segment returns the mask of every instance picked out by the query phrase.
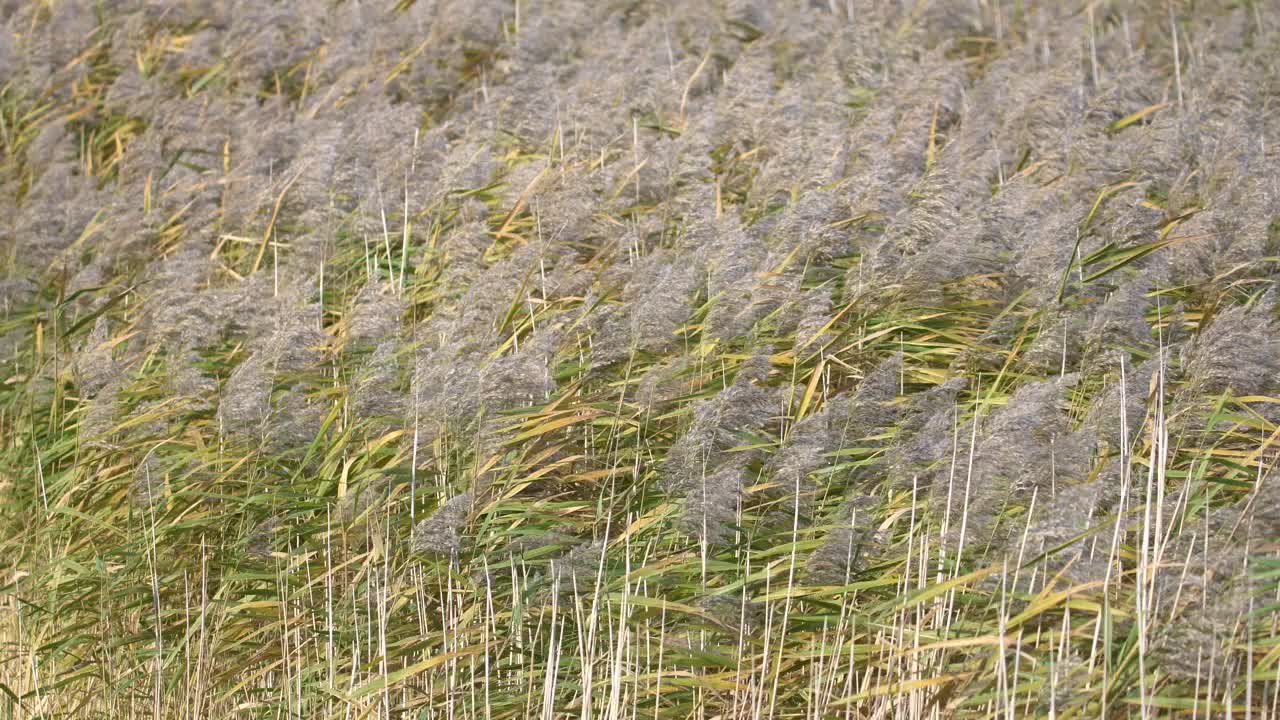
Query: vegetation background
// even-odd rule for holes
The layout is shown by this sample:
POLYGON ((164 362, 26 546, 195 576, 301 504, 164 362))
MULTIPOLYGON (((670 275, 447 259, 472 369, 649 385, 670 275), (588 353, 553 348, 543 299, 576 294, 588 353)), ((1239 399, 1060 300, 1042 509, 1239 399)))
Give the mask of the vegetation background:
POLYGON ((1280 357, 1275 288, 1280 250, 1280 7, 1272 0, 1033 2, 1029 0, 443 0, 339 2, 3 0, 0 9, 0 710, 2 718, 628 718, 1273 717, 1279 715, 1280 357))

